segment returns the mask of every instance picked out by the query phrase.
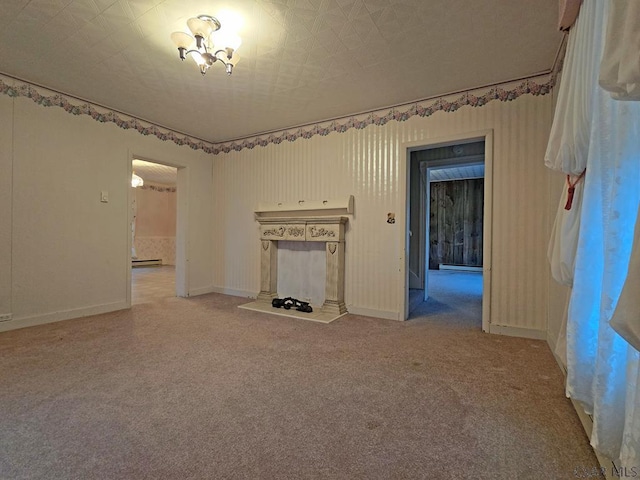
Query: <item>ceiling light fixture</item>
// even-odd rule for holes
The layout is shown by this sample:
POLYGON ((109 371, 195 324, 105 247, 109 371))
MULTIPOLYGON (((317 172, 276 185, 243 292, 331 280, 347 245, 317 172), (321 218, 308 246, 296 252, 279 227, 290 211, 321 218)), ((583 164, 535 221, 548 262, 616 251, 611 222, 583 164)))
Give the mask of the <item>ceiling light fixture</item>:
POLYGON ((140 187, 144 185, 144 183, 143 179, 139 176, 134 173, 133 171, 131 181, 131 186, 134 188, 140 187))
POLYGON ((233 67, 239 62, 239 56, 235 53, 241 43, 240 37, 230 29, 223 28, 220 21, 215 17, 208 15, 200 15, 196 18, 191 18, 186 22, 192 35, 184 32, 175 32, 171 34, 171 38, 178 48, 180 59, 184 60, 187 56, 191 56, 198 66, 203 76, 207 71, 215 62, 219 61, 225 66, 225 70, 228 75, 232 75, 233 67))

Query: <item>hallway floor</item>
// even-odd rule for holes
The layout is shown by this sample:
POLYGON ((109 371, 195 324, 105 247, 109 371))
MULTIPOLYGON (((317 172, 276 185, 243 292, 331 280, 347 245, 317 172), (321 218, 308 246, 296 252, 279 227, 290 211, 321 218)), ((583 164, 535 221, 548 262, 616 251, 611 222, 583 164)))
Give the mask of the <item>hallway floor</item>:
POLYGON ((155 266, 153 267, 140 267, 132 268, 132 304, 152 303, 165 298, 176 296, 175 291, 175 266, 155 266))
POLYGON ((417 317, 427 317, 440 314, 452 314, 457 322, 463 319, 471 326, 480 328, 482 323, 482 297, 483 277, 482 272, 474 272, 443 270, 429 270, 428 285, 429 299, 423 302, 424 291, 420 289, 411 289, 409 294, 410 310, 409 318, 413 319, 417 317))

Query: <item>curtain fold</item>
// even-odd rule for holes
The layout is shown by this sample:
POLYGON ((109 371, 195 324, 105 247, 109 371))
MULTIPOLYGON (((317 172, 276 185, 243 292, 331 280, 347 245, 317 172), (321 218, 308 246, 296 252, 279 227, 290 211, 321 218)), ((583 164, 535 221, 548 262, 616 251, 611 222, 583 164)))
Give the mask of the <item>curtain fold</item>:
POLYGON ((563 71, 554 123, 545 161, 548 167, 574 173, 582 160, 587 169, 579 213, 579 230, 577 238, 560 240, 576 242, 575 267, 566 327, 567 377, 566 394, 581 403, 593 416, 594 426, 591 439, 593 447, 623 467, 640 469, 640 398, 638 378, 639 353, 611 328, 610 324, 627 275, 640 199, 640 103, 615 101, 597 82, 604 46, 604 38, 610 4, 601 0, 585 0, 571 35, 575 40, 568 45, 569 68, 563 71), (561 96, 564 90, 575 92, 571 95, 561 96))
POLYGON ((604 51, 599 76, 600 86, 610 92, 613 99, 640 101, 640 2, 636 0, 616 0, 611 2, 610 11, 607 26, 604 51))
POLYGON ((571 209, 566 211, 565 207, 568 196, 568 191, 565 185, 557 210, 555 221, 552 228, 547 254, 552 276, 559 283, 571 287, 573 283, 576 254, 580 229, 580 216, 584 186, 584 181, 579 181, 575 187, 571 209))
MULTIPOLYGON (((599 61, 592 52, 601 50, 602 36, 597 34, 601 19, 595 14, 585 15, 584 10, 594 10, 594 5, 583 5, 579 16, 569 35, 562 74, 563 79, 558 87, 558 98, 548 145, 545 154, 545 166, 576 179, 586 169, 592 120, 593 98, 591 93, 597 85, 599 61)), ((552 276, 557 282, 572 287, 577 246, 580 228, 580 214, 583 191, 583 181, 577 182, 571 209, 566 210, 567 190, 566 186, 560 199, 548 249, 548 256, 552 276)))
POLYGON ((628 453, 636 452, 629 457, 622 456, 622 438, 632 438, 633 415, 640 414, 635 404, 639 401, 637 378, 627 376, 629 369, 637 368, 638 358, 631 346, 611 328, 610 323, 627 275, 634 229, 639 205, 640 173, 638 153, 640 146, 637 142, 639 110, 630 104, 614 102, 606 92, 598 89, 595 94, 599 100, 594 112, 594 123, 588 161, 589 175, 586 179, 581 220, 581 230, 577 253, 574 283, 568 314, 567 333, 567 356, 568 368, 567 395, 580 401, 593 416, 594 424, 591 442, 596 449, 625 466, 634 466, 640 449, 640 443, 629 444, 628 453))
POLYGON ((614 314, 610 323, 613 329, 630 343, 636 350, 640 351, 640 222, 636 222, 636 227, 628 275, 614 314))

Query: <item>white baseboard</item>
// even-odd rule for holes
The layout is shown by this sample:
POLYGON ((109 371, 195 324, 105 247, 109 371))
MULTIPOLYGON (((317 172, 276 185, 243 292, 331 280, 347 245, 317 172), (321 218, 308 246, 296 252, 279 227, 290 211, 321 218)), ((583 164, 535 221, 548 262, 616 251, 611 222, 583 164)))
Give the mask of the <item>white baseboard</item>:
POLYGON ((491 324, 489 327, 489 333, 510 336, 534 339, 543 340, 547 340, 547 334, 546 330, 541 330, 518 327, 495 325, 491 324))
POLYGON ((471 266, 457 265, 439 264, 439 270, 463 271, 474 272, 478 272, 483 273, 483 266, 471 266))
POLYGON ((204 286, 206 287, 193 288, 189 290, 189 297, 197 296, 215 292, 215 290, 213 286, 204 286))
POLYGON ((12 320, 0 323, 0 332, 40 325, 66 320, 100 314, 130 308, 126 302, 115 302, 113 303, 105 304, 62 311, 26 317, 12 319, 12 320))
POLYGON ((257 292, 255 291, 240 290, 227 288, 223 287, 218 287, 212 286, 210 291, 205 293, 217 293, 239 297, 248 298, 254 299, 257 298, 257 292))
POLYGON ((372 309, 358 307, 352 306, 347 306, 348 313, 352 314, 372 317, 393 320, 401 320, 399 313, 395 311, 391 311, 372 309))
POLYGON ((554 352, 554 356, 555 356, 555 352, 557 341, 557 337, 551 336, 551 332, 547 332, 547 343, 552 352, 554 352))

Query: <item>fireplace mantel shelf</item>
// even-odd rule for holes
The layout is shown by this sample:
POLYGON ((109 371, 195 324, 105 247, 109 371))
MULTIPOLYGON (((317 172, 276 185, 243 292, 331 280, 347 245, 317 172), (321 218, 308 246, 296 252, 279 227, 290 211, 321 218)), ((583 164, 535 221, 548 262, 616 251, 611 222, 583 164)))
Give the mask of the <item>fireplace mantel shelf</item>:
POLYGON ((345 198, 324 200, 300 200, 296 202, 287 202, 261 203, 255 211, 256 218, 278 217, 297 218, 302 216, 313 217, 331 215, 331 214, 338 215, 353 214, 354 210, 354 197, 351 195, 345 198))

